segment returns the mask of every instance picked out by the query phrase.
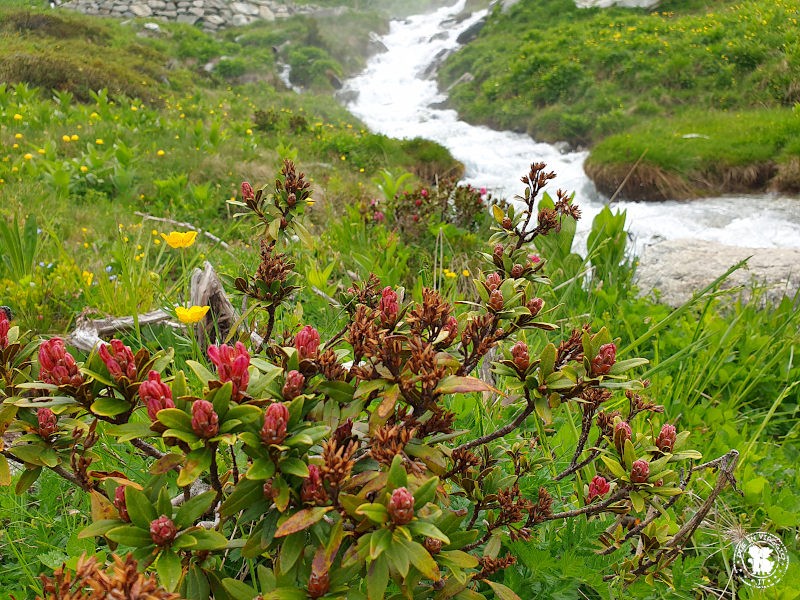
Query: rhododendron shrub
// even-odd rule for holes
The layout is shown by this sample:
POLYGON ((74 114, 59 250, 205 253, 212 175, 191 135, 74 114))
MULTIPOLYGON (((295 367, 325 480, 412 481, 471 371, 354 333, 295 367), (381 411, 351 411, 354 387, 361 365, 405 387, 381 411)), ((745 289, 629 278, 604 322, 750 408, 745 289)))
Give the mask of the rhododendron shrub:
POLYGON ((608 525, 599 540, 600 553, 621 555, 616 570, 603 575, 624 582, 639 576, 663 578, 736 466, 736 451, 699 466, 687 431, 679 431, 647 393, 647 383, 628 377, 647 360, 625 356, 610 331, 579 321, 552 324, 541 291, 549 285, 547 256, 532 252, 536 237, 557 234, 564 219, 579 219, 580 211, 564 193, 537 211, 536 201, 553 175, 536 163, 524 178, 520 206, 494 207, 496 225, 487 246, 484 271, 474 278, 474 295, 454 306, 433 289, 424 289, 418 302, 373 276, 351 286, 341 300, 347 316, 337 334, 327 338, 311 323, 277 334, 276 322, 298 285, 289 254, 295 239, 308 237, 302 219, 310 191, 304 176, 287 161, 271 193, 244 184, 242 203, 262 224, 261 261, 255 273, 235 278, 235 287, 254 308, 253 329, 231 344, 209 345, 207 362, 187 361, 190 373, 177 369, 171 348, 153 354, 112 339, 80 364, 59 339, 23 344, 18 328, 3 325, 0 354, 1 426, 19 434, 2 453, 2 483, 10 483, 8 460, 21 467, 16 491, 26 491, 45 468, 57 472, 92 497, 92 523, 81 532, 83 538, 104 538, 170 591, 191 598, 425 598, 518 598, 501 580, 516 558, 501 551, 505 542, 538 538, 545 523, 602 518, 608 525), (717 467, 722 478, 701 509, 683 523, 672 521, 695 470, 717 467), (506 408, 501 426, 485 431, 462 430, 452 406, 459 397, 506 408), (135 471, 127 464, 98 471, 94 449, 100 431, 146 458, 148 471, 135 471), (553 426, 571 421, 572 437, 553 426), (559 434, 558 452, 550 443, 559 434))

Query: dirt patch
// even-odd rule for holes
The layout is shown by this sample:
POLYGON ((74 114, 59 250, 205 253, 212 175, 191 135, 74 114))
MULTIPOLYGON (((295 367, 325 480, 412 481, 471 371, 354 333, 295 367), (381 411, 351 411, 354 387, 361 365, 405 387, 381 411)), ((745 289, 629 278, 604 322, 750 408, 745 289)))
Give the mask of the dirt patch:
POLYGON ((769 191, 791 193, 800 193, 800 159, 794 159, 780 166, 770 161, 743 166, 723 167, 685 174, 667 171, 658 166, 642 163, 635 167, 633 162, 608 165, 600 165, 587 161, 585 171, 600 192, 608 196, 613 195, 624 182, 618 193, 618 198, 632 200, 657 201, 671 199, 681 200, 737 193, 761 193, 769 191))

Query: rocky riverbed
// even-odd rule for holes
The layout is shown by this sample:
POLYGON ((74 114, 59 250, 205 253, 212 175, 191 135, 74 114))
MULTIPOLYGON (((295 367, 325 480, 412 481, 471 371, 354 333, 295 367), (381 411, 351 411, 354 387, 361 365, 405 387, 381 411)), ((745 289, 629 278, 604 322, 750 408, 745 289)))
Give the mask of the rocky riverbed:
POLYGON ((660 301, 671 306, 677 306, 689 300, 694 292, 707 286, 734 264, 749 257, 747 267, 736 271, 722 284, 721 289, 741 288, 741 293, 748 295, 753 284, 764 285, 767 301, 777 302, 785 296, 794 297, 800 288, 800 248, 746 248, 729 246, 707 241, 692 239, 674 239, 656 243, 644 248, 637 271, 637 281, 642 293, 649 294, 656 290, 660 301))

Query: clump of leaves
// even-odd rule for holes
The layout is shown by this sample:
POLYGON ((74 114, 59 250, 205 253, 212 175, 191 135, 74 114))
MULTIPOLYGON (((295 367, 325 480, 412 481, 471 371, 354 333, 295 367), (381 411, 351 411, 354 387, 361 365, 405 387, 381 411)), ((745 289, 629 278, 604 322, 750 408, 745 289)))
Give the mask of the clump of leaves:
POLYGON ((346 323, 337 334, 325 340, 311 324, 278 333, 276 314, 296 290, 290 248, 309 234, 302 223, 310 187, 288 160, 271 191, 244 186, 242 203, 259 221, 262 260, 255 274, 235 280, 236 288, 253 302, 262 341, 209 346, 210 364, 186 361, 202 386, 190 390, 185 373, 175 368, 170 350, 151 355, 114 341, 79 366, 58 342, 43 342, 37 363, 31 359, 36 347, 20 350, 17 330, 5 341, 2 425, 24 433, 2 455, 24 468, 17 490, 28 488, 44 468, 52 469, 92 495, 94 521, 81 535, 101 537, 131 550, 141 569, 154 569, 163 587, 193 598, 362 598, 407 597, 448 598, 519 597, 497 579, 516 559, 500 553, 504 542, 530 540, 544 522, 602 518, 608 525, 599 540, 603 554, 624 549, 618 568, 608 578, 669 578, 669 567, 733 474, 737 452, 694 466, 700 455, 689 446, 689 433, 662 422, 662 409, 645 395, 648 384, 626 376, 647 360, 617 357, 617 341, 604 326, 595 332, 587 323, 567 329, 549 321, 541 291, 549 284, 547 258, 533 253, 536 238, 557 234, 565 220, 580 218, 580 211, 564 191, 537 210, 536 201, 554 175, 537 163, 525 177, 521 206, 493 207, 496 224, 484 257, 485 271, 474 279, 474 296, 453 304, 428 288, 417 303, 371 276, 345 293, 346 323), (98 428, 141 452, 150 462, 149 472, 92 471, 98 428), (503 402, 505 425, 483 433, 458 429, 453 401, 466 398, 476 404, 503 402), (678 506, 695 470, 719 468, 719 481, 700 510, 680 524, 678 506), (573 425, 575 436, 563 436, 554 426, 556 417, 573 425), (553 440, 573 445, 563 458, 553 453, 553 440), (543 482, 530 491, 525 481, 543 482))

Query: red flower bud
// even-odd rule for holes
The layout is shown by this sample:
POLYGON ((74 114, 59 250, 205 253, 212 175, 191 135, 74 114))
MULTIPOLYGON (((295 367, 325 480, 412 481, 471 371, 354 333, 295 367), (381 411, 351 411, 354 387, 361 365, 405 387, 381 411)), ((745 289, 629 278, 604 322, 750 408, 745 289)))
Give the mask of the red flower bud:
POLYGON ((630 440, 632 437, 632 431, 630 425, 624 421, 620 421, 615 425, 613 437, 613 443, 621 456, 623 453, 626 440, 630 440))
POLYGON ((134 380, 137 372, 134 356, 130 348, 124 344, 121 340, 116 339, 112 339, 110 343, 101 345, 98 353, 112 377, 117 381, 125 377, 130 380, 134 380))
POLYGON ((661 452, 666 453, 672 452, 676 439, 676 428, 670 424, 664 424, 655 442, 655 444, 661 452))
POLYGON ((40 373, 39 377, 43 382, 56 385, 71 385, 78 388, 84 381, 83 376, 79 373, 77 365, 72 355, 67 352, 64 342, 61 338, 56 337, 41 343, 38 355, 40 366, 40 373))
POLYGON ((216 436, 219 430, 219 419, 211 403, 205 400, 196 400, 192 405, 192 416, 191 423, 194 433, 200 437, 206 439, 216 436))
POLYGON ((305 378, 298 370, 292 370, 287 373, 282 391, 283 398, 287 401, 291 401, 302 393, 305 385, 305 378))
POLYGON ((382 290, 379 305, 380 316, 382 324, 389 326, 394 325, 396 322, 399 311, 398 296, 396 292, 391 287, 387 286, 382 290))
POLYGON ((530 254, 529 256, 528 254, 528 259, 531 264, 531 266, 535 265, 541 261, 541 259, 538 255, 534 254, 530 254))
POLYGON ((428 196, 428 192, 426 188, 425 190, 424 188, 420 191, 420 195, 424 197, 426 197, 428 196))
POLYGON ((542 309, 544 305, 544 299, 537 297, 530 299, 526 305, 532 316, 534 317, 539 314, 542 309))
POLYGON ((520 278, 523 274, 524 270, 524 268, 521 264, 517 263, 518 264, 514 264, 511 270, 511 276, 516 279, 516 278, 520 278))
POLYGON ((139 391, 139 395, 146 407, 149 418, 154 422, 157 420, 157 412, 163 409, 175 407, 172 397, 172 392, 168 385, 162 382, 160 374, 156 370, 151 370, 148 374, 148 379, 140 384, 139 391))
POLYGON ((167 546, 174 540, 177 534, 177 530, 172 520, 166 516, 162 515, 150 523, 150 533, 152 541, 158 546, 167 546))
POLYGON ((242 196, 244 200, 252 200, 255 196, 254 191, 250 183, 245 181, 241 185, 241 190, 242 196))
POLYGON ((411 216, 414 223, 419 222, 420 218, 419 214, 415 214, 411 216))
MULTIPOLYGON (((493 258, 498 259, 502 259, 504 252, 504 248, 502 244, 498 244, 494 246, 493 251, 493 258)), ((494 261, 497 262, 497 260, 494 261)))
POLYGON ((496 289, 491 292, 488 304, 488 308, 494 312, 498 312, 502 310, 504 305, 504 300, 502 292, 498 289, 496 289))
POLYGON ((458 334, 458 324, 457 320, 454 316, 450 316, 447 321, 444 327, 449 333, 447 338, 443 342, 445 346, 452 344, 455 340, 458 334))
POLYGON ((633 462, 630 475, 632 483, 643 483, 647 481, 650 473, 649 462, 643 459, 640 459, 633 462))
POLYGON ((287 199, 287 205, 291 208, 295 206, 296 204, 296 194, 293 192, 288 194, 287 199))
POLYGON ((233 401, 237 402, 241 400, 249 383, 249 374, 250 356, 245 346, 240 342, 236 342, 234 347, 224 344, 219 346, 213 345, 208 347, 208 356, 216 368, 220 382, 232 382, 232 392, 231 397, 233 401))
POLYGON ((304 482, 301 488, 300 496, 303 503, 318 504, 323 504, 327 502, 328 497, 322 481, 321 472, 318 466, 314 465, 308 465, 309 475, 304 482))
POLYGON ((113 501, 113 505, 117 508, 121 521, 130 522, 130 518, 127 510, 125 494, 126 485, 120 485, 116 487, 113 501))
POLYGON ((525 372, 528 368, 530 364, 529 354, 529 350, 526 343, 522 341, 518 341, 511 349, 512 358, 515 365, 520 371, 525 372))
POLYGON ((510 230, 514 227, 513 226, 512 220, 508 217, 504 217, 501 224, 502 228, 506 230, 510 230))
POLYGON ((612 343, 601 345, 596 357, 591 362, 591 372, 592 376, 606 375, 610 372, 611 368, 616 362, 616 346, 612 343))
POLYGON ((8 338, 8 334, 10 330, 10 320, 8 315, 4 307, 0 307, 0 350, 4 350, 8 346, 9 342, 8 338))
POLYGON ((287 425, 289 418, 289 413, 287 408, 283 403, 277 402, 270 405, 266 410, 264 422, 261 432, 261 439, 265 445, 279 444, 283 442, 287 435, 287 425))
POLYGON ((441 550, 443 543, 441 540, 433 538, 426 537, 423 544, 426 550, 432 555, 438 554, 441 550))
POLYGON ((610 491, 610 485, 604 477, 597 475, 595 475, 589 484, 589 489, 588 502, 592 502, 595 497, 599 497, 604 495, 610 491))
POLYGON ((277 491, 274 489, 273 480, 269 479, 263 484, 262 488, 262 492, 265 499, 269 500, 273 500, 277 495, 277 491))
POLYGON ((40 408, 37 410, 38 430, 39 435, 43 438, 48 439, 58 430, 57 417, 50 408, 40 408))
POLYGON ((313 568, 309 578, 307 590, 309 596, 313 599, 323 596, 328 592, 330 585, 329 573, 326 571, 318 574, 313 568))
POLYGON ((352 417, 348 417, 345 421, 340 424, 333 432, 332 437, 337 442, 339 446, 345 446, 348 439, 352 437, 353 419, 352 417))
POLYGON ((306 359, 313 359, 317 357, 320 341, 320 336, 316 329, 307 324, 295 337, 294 345, 301 360, 306 359))
POLYGON ((393 491, 387 507, 388 513, 393 523, 397 525, 404 525, 410 522, 414 516, 414 497, 406 487, 400 487, 393 491))
POLYGON ((495 290, 501 285, 502 281, 501 276, 497 273, 490 273, 486 278, 486 287, 490 292, 495 290))
POLYGON ((416 199, 414 203, 416 207, 420 207, 422 204, 422 200, 420 199, 416 199))

